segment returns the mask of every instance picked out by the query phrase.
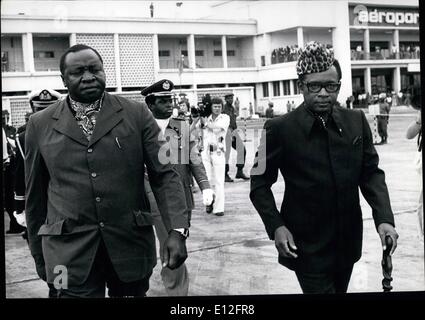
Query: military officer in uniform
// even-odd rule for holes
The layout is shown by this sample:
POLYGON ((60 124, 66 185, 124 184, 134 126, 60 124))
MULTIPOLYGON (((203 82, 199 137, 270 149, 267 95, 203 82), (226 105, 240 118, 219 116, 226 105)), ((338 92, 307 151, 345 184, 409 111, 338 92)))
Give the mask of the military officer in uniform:
MULTIPOLYGON (((172 92, 174 85, 170 80, 163 79, 157 82, 141 91, 141 95, 145 96, 145 101, 152 113, 161 130, 158 139, 168 142, 158 155, 160 162, 171 163, 179 174, 183 183, 188 211, 189 226, 190 224, 191 211, 194 207, 194 201, 192 191, 192 174, 197 182, 202 192, 204 206, 211 205, 214 199, 214 194, 211 188, 200 156, 195 137, 191 132, 190 128, 190 124, 186 116, 181 113, 176 116, 172 116, 174 93, 172 92)), ((184 262, 181 266, 173 270, 167 267, 163 267, 161 271, 161 276, 168 295, 173 296, 184 296, 188 294, 189 280, 187 268, 184 262)), ((155 230, 160 243, 160 249, 162 253, 164 242, 167 236, 167 232, 159 213, 156 200, 151 190, 146 175, 145 186, 154 220, 155 230)), ((182 231, 182 236, 187 237, 188 235, 182 231)))
POLYGON ((9 118, 9 112, 6 110, 2 110, 2 129, 4 130, 7 154, 8 156, 6 160, 3 164, 2 176, 3 180, 2 188, 3 192, 3 206, 4 210, 8 213, 10 220, 9 229, 5 232, 8 234, 18 234, 22 233, 26 229, 18 224, 13 214, 14 210, 13 183, 14 185, 16 162, 16 147, 15 142, 16 132, 16 128, 8 124, 9 118))
POLYGON ((244 145, 243 141, 240 137, 237 131, 237 127, 236 118, 237 116, 235 108, 233 106, 233 94, 228 94, 224 96, 226 102, 223 108, 222 114, 227 114, 230 118, 230 124, 227 132, 226 139, 226 152, 225 156, 226 160, 225 173, 225 182, 233 182, 233 179, 229 175, 229 162, 231 147, 237 151, 237 172, 234 178, 239 178, 244 180, 248 180, 250 178, 244 174, 243 169, 245 164, 246 154, 246 149, 244 145))
POLYGON ((385 144, 387 143, 388 133, 388 126, 390 109, 391 109, 390 105, 386 100, 386 94, 382 92, 379 96, 379 107, 380 113, 377 117, 377 122, 378 132, 381 138, 381 141, 377 144, 385 144))
MULTIPOLYGON (((15 139, 17 149, 16 156, 16 166, 14 186, 14 191, 15 209, 14 216, 20 225, 26 227, 25 216, 25 173, 24 169, 25 151, 25 135, 27 123, 31 114, 32 113, 27 113, 25 117, 27 122, 18 129, 15 139)), ((57 92, 51 89, 45 89, 41 90, 35 90, 29 94, 29 101, 33 114, 44 109, 55 102, 61 99, 61 95, 57 92)), ((22 237, 27 238, 26 231, 22 237)))

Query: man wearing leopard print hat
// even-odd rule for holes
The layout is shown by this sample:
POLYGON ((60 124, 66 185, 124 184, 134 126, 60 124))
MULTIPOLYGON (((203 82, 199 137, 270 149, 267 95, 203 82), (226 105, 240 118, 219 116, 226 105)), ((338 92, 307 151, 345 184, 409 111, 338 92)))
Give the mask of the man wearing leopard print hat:
POLYGON ((305 102, 292 112, 267 121, 264 126, 266 133, 261 140, 251 174, 251 187, 250 198, 262 219, 270 239, 274 240, 279 254, 279 262, 295 272, 303 293, 343 293, 347 291, 354 263, 360 259, 362 248, 362 216, 359 198, 359 186, 364 197, 372 208, 375 225, 384 249, 386 235, 393 239, 392 254, 396 248, 398 235, 394 228, 394 218, 383 171, 378 166, 379 159, 373 144, 372 134, 364 113, 360 111, 343 108, 337 102, 342 73, 339 63, 334 57, 333 51, 319 42, 310 42, 302 49, 297 62, 298 85, 305 102), (276 207, 271 187, 277 180, 279 170, 283 176, 285 183, 285 194, 280 212, 276 207))

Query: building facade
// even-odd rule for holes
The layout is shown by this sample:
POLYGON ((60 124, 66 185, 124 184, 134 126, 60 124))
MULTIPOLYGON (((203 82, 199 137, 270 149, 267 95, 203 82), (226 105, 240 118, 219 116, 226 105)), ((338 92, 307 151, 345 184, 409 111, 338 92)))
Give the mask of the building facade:
POLYGON ((162 78, 168 78, 174 82, 177 90, 187 93, 190 102, 195 105, 207 91, 217 95, 232 92, 239 97, 241 108, 247 110, 252 106, 254 112, 263 114, 270 100, 274 103, 276 113, 285 113, 288 100, 296 105, 303 101, 298 89, 295 67, 298 49, 311 40, 321 41, 331 47, 341 64, 343 76, 339 100, 344 105, 347 97, 363 92, 399 91, 419 81, 419 13, 418 4, 410 0, 403 6, 375 0, 358 4, 354 1, 215 1, 203 5, 204 9, 179 16, 166 16, 166 9, 161 17, 149 16, 149 1, 142 4, 143 13, 132 7, 123 9, 123 2, 104 2, 99 10, 91 10, 87 6, 90 1, 36 1, 22 2, 2 1, 1 31, 2 81, 3 108, 10 108, 13 125, 19 125, 29 107, 25 96, 33 90, 46 87, 66 93, 60 77, 59 60, 63 52, 72 44, 83 43, 95 47, 103 57, 108 91, 140 100, 140 89, 162 78))

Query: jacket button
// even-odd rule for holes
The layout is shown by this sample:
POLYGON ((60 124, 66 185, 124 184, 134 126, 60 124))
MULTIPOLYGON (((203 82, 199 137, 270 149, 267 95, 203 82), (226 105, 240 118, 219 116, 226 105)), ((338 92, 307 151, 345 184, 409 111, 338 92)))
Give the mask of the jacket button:
POLYGON ((92 147, 91 149, 90 147, 87 151, 88 153, 92 153, 93 151, 92 147))
POLYGON ((94 179, 97 175, 94 171, 92 174, 91 172, 91 175, 94 179))
POLYGON ((99 223, 100 227, 104 228, 102 227, 104 227, 104 223, 102 222, 99 223))
POLYGON ((101 198, 99 197, 97 197, 95 198, 96 202, 100 202, 101 200, 101 198))

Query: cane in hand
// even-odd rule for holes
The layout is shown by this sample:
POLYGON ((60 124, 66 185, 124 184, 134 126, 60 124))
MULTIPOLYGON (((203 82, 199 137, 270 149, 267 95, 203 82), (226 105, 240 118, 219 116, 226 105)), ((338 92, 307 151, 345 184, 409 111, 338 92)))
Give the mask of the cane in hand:
POLYGON ((391 237, 387 235, 385 239, 386 244, 386 248, 383 252, 382 262, 381 262, 383 274, 384 277, 382 281, 383 291, 385 292, 389 292, 394 288, 391 286, 391 282, 393 279, 391 276, 393 267, 392 264, 392 259, 389 253, 390 253, 393 245, 393 242, 391 237))

